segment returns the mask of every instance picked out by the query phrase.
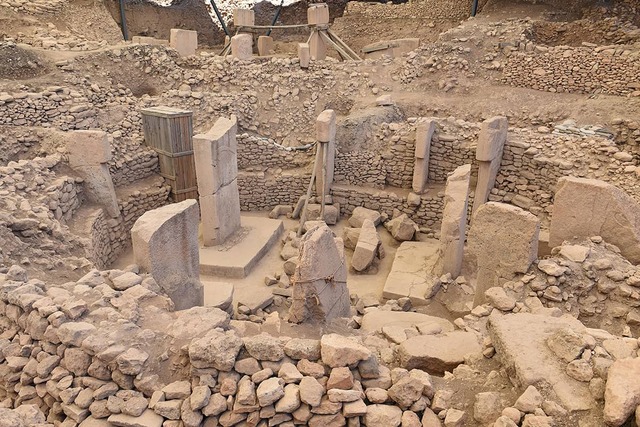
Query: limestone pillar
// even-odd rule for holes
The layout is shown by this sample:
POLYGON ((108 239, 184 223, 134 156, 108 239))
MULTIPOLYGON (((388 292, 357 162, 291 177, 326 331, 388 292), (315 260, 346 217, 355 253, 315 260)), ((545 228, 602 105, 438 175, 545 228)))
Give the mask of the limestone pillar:
POLYGON ((468 247, 469 261, 477 266, 477 277, 474 304, 476 306, 485 302, 485 290, 495 286, 500 286, 505 282, 513 279, 517 273, 526 273, 532 262, 536 260, 538 251, 539 221, 536 216, 516 206, 493 202, 489 202, 480 206, 474 214, 468 238, 468 247))
POLYGON ((323 168, 322 161, 316 164, 316 194, 320 196, 324 193, 325 195, 329 194, 333 182, 334 172, 336 144, 335 140, 337 127, 335 110, 324 110, 318 117, 316 123, 316 137, 319 145, 318 149, 322 149, 326 151, 325 155, 326 163, 326 182, 323 181, 323 168))
POLYGON ((293 278, 293 302, 289 312, 289 321, 297 323, 308 322, 324 322, 333 318, 348 317, 350 313, 350 307, 349 292, 347 286, 347 269, 345 261, 344 246, 342 239, 334 237, 332 232, 325 224, 313 228, 306 233, 300 243, 300 254, 293 278))
MULTIPOLYGON (((329 9, 327 4, 323 3, 319 3, 315 4, 311 4, 308 9, 308 24, 310 25, 317 26, 321 31, 327 29, 329 22, 329 9)), ((312 34, 309 42, 311 58, 315 60, 324 60, 326 57, 327 47, 326 43, 317 31, 312 34)))
POLYGON ((100 131, 75 131, 67 133, 66 147, 69 165, 74 170, 84 179, 85 195, 89 201, 96 203, 104 207, 108 214, 112 217, 118 217, 120 213, 114 186, 107 163, 111 160, 112 155, 110 146, 106 132, 100 131))
POLYGON ((273 53, 274 46, 274 42, 272 37, 268 36, 258 36, 258 52, 260 56, 267 56, 273 53))
POLYGON ((308 43, 299 43, 298 46, 298 55, 300 66, 301 68, 305 69, 309 68, 310 62, 310 47, 308 43))
POLYGON ((482 123, 478 138, 476 157, 479 165, 477 182, 473 207, 473 213, 483 204, 488 200, 491 191, 494 185, 497 174, 500 167, 504 145, 507 139, 508 123, 506 117, 498 116, 486 120, 482 123))
POLYGON ((211 129, 205 134, 198 134, 193 137, 193 144, 201 214, 203 240, 204 246, 213 246, 222 244, 231 235, 240 228, 240 205, 237 181, 237 143, 236 139, 237 125, 237 119, 233 116, 231 120, 224 118, 219 118, 211 129))
POLYGON ((236 28, 243 26, 251 26, 255 25, 255 14, 254 10, 250 9, 233 9, 233 21, 236 28))
POLYGON ((424 191, 428 180, 430 151, 431 140, 435 129, 435 121, 431 120, 424 120, 419 122, 416 128, 415 157, 412 188, 415 193, 420 194, 424 191))
POLYGON ((198 43, 197 38, 197 32, 195 31, 179 29, 171 29, 170 34, 170 42, 169 40, 170 47, 174 48, 181 56, 189 56, 195 54, 197 47, 198 43))
POLYGON ((241 60, 250 60, 253 55, 253 35, 246 33, 241 33, 236 35, 231 38, 231 52, 232 56, 241 60))
POLYGON ((459 167, 447 178, 447 182, 445 190, 443 216, 441 226, 440 239, 442 251, 442 274, 449 274, 454 278, 458 277, 461 271, 463 259, 464 245, 466 237, 466 228, 471 165, 467 164, 459 167))
POLYGON ((176 310, 181 310, 203 305, 204 301, 203 287, 199 280, 198 209, 196 200, 190 199, 182 202, 165 206, 146 212, 135 223, 131 231, 135 263, 145 272, 150 273, 159 286, 167 293, 174 303, 176 310))

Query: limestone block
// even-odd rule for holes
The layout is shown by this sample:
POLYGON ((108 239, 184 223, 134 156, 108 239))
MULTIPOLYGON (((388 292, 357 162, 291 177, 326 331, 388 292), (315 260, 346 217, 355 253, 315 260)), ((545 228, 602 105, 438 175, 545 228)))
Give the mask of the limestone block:
POLYGON ((500 156, 507 138, 508 123, 506 117, 498 116, 486 120, 482 123, 478 137, 478 142, 476 152, 476 159, 480 161, 491 161, 500 156))
POLYGON ((230 184, 220 187, 215 194, 206 196, 200 197, 200 201, 203 241, 204 246, 212 246, 219 245, 225 242, 227 238, 240 228, 241 219, 239 193, 237 180, 233 180, 230 184))
POLYGON ((89 130, 80 130, 66 133, 66 148, 68 157, 69 165, 73 168, 80 166, 98 165, 109 162, 112 158, 111 148, 108 139, 107 133, 103 131, 89 130))
POLYGON ((250 60, 253 55, 253 38, 252 34, 242 33, 236 35, 231 38, 231 48, 232 56, 241 60, 250 60))
POLYGON ((203 305, 204 298, 203 287, 199 280, 198 205, 195 200, 190 199, 180 203, 172 204, 146 212, 135 223, 131 231, 135 263, 139 265, 141 269, 151 274, 157 283, 168 295, 173 301, 177 310, 203 305))
POLYGON ((316 4, 311 4, 308 9, 308 24, 313 25, 324 25, 328 24, 330 19, 329 14, 329 6, 325 3, 318 3, 316 4))
POLYGON ((309 43, 310 54, 310 58, 314 60, 322 60, 326 59, 327 47, 326 43, 321 37, 318 32, 312 34, 309 43))
POLYGON ((447 178, 447 182, 445 190, 443 216, 441 226, 440 239, 442 247, 442 273, 445 274, 449 273, 454 278, 460 274, 463 258, 464 246, 466 235, 466 226, 468 202, 468 195, 470 180, 471 165, 467 164, 459 167, 447 178))
POLYGON ((343 243, 341 239, 335 237, 329 228, 325 224, 307 231, 300 243, 300 253, 293 279, 293 302, 289 314, 290 321, 298 323, 305 321, 323 322, 338 317, 349 317, 350 308, 349 292, 346 285, 347 273, 343 243))
POLYGON ((633 414, 640 402, 640 359, 633 359, 629 358, 615 361, 608 371, 608 375, 605 392, 604 421, 611 426, 618 426, 623 425, 628 418, 633 414))
POLYGON ((381 244, 381 241, 374 224, 371 220, 367 219, 364 222, 359 234, 358 242, 354 251, 351 264, 356 271, 361 272, 367 269, 373 262, 378 253, 378 249, 381 244))
POLYGON ((237 142, 236 138, 237 126, 237 120, 233 116, 232 119, 219 118, 211 129, 205 134, 198 134, 193 137, 193 145, 199 196, 207 196, 215 194, 219 188, 230 183, 236 179, 238 173, 237 164, 237 142))
POLYGON ((273 53, 274 45, 274 41, 272 37, 268 36, 259 36, 257 44, 258 46, 258 52, 260 56, 267 56, 273 53))
POLYGON ((335 142, 336 132, 337 128, 336 121, 336 115, 334 110, 324 110, 318 117, 316 121, 316 137, 319 142, 335 142))
POLYGON ((412 188, 418 194, 423 192, 428 181, 430 150, 431 141, 435 128, 435 121, 431 120, 425 120, 427 121, 422 121, 417 125, 416 132, 415 159, 412 188))
POLYGON ((178 52, 180 56, 189 56, 195 54, 198 44, 197 32, 195 31, 179 29, 171 29, 170 34, 170 47, 174 48, 178 52))
POLYGON ((323 177, 323 167, 321 162, 315 165, 316 169, 316 192, 318 195, 325 194, 329 194, 333 182, 335 161, 335 154, 336 148, 335 144, 336 134, 336 113, 332 110, 324 110, 318 117, 316 123, 316 135, 317 139, 320 143, 318 149, 323 149, 322 157, 326 162, 326 183, 323 177))
POLYGON ((549 246, 553 247, 561 245, 563 241, 581 240, 594 236, 600 236, 608 243, 616 245, 627 259, 634 264, 640 263, 640 207, 637 202, 621 189, 603 181, 571 177, 564 177, 559 179, 553 207, 553 215, 550 226, 549 246))
POLYGON ((233 21, 235 27, 244 26, 251 26, 255 25, 255 14, 254 10, 250 9, 233 9, 233 21))
POLYGON ((490 202, 481 206, 474 215, 468 238, 468 252, 471 262, 477 266, 477 281, 475 295, 474 306, 484 303, 486 290, 495 286, 501 286, 502 282, 510 280, 518 273, 526 273, 530 265, 537 257, 539 226, 539 221, 536 216, 515 206, 494 202, 490 202))
POLYGON ((310 47, 308 43, 299 43, 298 46, 298 56, 300 64, 300 67, 304 69, 308 68, 310 63, 310 47))
POLYGON ((480 353, 482 349, 475 334, 471 332, 459 331, 454 331, 439 335, 423 335, 412 337, 400 344, 398 351, 398 357, 400 361, 400 366, 406 369, 419 369, 427 372, 431 374, 436 374, 440 375, 447 371, 451 372, 456 367, 464 362, 466 356, 480 353))

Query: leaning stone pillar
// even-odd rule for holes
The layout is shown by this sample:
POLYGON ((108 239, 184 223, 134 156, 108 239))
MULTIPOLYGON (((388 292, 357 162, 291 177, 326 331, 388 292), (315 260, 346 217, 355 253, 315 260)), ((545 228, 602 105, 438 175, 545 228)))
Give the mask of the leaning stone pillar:
POLYGON ((458 277, 461 271, 463 259, 464 245, 466 237, 466 229, 468 202, 468 195, 470 180, 471 165, 467 164, 459 167, 447 178, 447 182, 445 190, 443 216, 441 226, 440 239, 442 251, 442 274, 449 274, 454 278, 458 277))
POLYGON ((495 183, 495 180, 501 163, 504 145, 507 139, 508 123, 506 117, 498 116, 486 120, 482 123, 478 138, 476 157, 479 163, 477 183, 473 207, 473 213, 483 204, 488 201, 489 195, 495 183))
POLYGON ((415 153, 415 159, 412 188, 415 193, 420 194, 424 191, 428 180, 430 152, 431 139, 435 130, 435 121, 431 120, 426 120, 418 123, 416 130, 415 153))
POLYGON ((160 287, 164 290, 174 303, 176 310, 181 310, 204 305, 204 296, 203 287, 199 279, 198 208, 197 202, 191 198, 182 202, 168 205, 146 212, 135 223, 131 231, 135 263, 144 271, 150 273, 160 287))
POLYGON ((222 244, 230 236, 240 228, 240 207, 239 192, 237 182, 237 143, 236 139, 237 125, 236 117, 231 119, 219 118, 211 129, 205 134, 198 134, 193 137, 193 144, 201 214, 203 240, 204 246, 213 246, 222 244))
POLYGON ((324 322, 333 318, 349 316, 350 312, 349 292, 347 286, 347 270, 344 251, 344 245, 341 238, 336 238, 326 224, 310 229, 302 239, 300 245, 300 254, 293 278, 293 302, 289 312, 289 321, 297 323, 308 321, 315 322, 324 322))
POLYGON ((70 167, 78 173, 84 179, 85 193, 88 200, 103 206, 111 217, 118 217, 120 213, 114 186, 107 163, 112 159, 111 149, 106 132, 100 131, 74 131, 68 133, 66 147, 70 167))
POLYGON ((320 196, 324 193, 325 195, 329 194, 333 183, 336 145, 336 115, 334 110, 324 110, 318 117, 316 123, 316 131, 318 144, 318 148, 326 151, 324 156, 326 160, 326 182, 323 178, 323 167, 322 160, 315 165, 316 169, 316 194, 320 196))

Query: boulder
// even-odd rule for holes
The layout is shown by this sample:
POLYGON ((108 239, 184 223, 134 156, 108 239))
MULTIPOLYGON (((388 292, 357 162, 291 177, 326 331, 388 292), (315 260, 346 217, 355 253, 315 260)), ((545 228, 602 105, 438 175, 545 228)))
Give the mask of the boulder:
POLYGON ((362 272, 371 266, 375 259, 379 254, 379 248, 381 244, 381 241, 374 224, 371 220, 365 219, 359 234, 358 240, 352 257, 351 266, 358 272, 362 272))
POLYGON ((398 348, 398 355, 401 366, 406 369, 412 369, 417 368, 433 374, 441 375, 447 371, 451 371, 457 366, 464 362, 466 356, 479 353, 482 351, 475 334, 470 332, 458 331, 455 331, 440 335, 424 335, 412 337, 400 344, 398 348))
POLYGON ((408 241, 412 240, 415 234, 418 230, 418 226, 405 214, 403 214, 389 221, 385 224, 385 228, 390 232, 393 238, 399 241, 408 241))
POLYGON ((640 403, 640 358, 630 358, 615 361, 611 366, 608 371, 605 393, 605 402, 603 418, 607 425, 614 426, 621 426, 633 414, 640 403))
POLYGON ((371 351, 355 340, 338 334, 324 334, 321 339, 321 357, 324 364, 332 368, 356 365, 358 362, 366 360, 370 357, 371 351))
POLYGON ((351 227, 357 228, 361 228, 363 224, 365 219, 369 219, 373 222, 375 226, 379 225, 381 221, 381 216, 379 212, 369 209, 362 207, 356 207, 353 211, 351 216, 348 221, 351 227))

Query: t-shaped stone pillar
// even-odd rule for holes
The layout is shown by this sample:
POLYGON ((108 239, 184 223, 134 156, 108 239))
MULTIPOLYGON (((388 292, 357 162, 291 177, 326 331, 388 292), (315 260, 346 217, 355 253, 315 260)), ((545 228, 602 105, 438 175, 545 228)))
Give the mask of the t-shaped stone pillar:
POLYGON ((324 149, 324 158, 326 162, 326 176, 323 177, 323 162, 316 163, 316 193, 318 196, 329 194, 333 180, 334 175, 336 127, 337 127, 335 110, 324 110, 318 117, 316 123, 316 137, 319 144, 318 149, 324 149))
POLYGON ((415 158, 412 188, 415 193, 420 194, 424 191, 428 180, 429 168, 430 150, 431 140, 435 130, 435 121, 431 120, 421 120, 416 127, 415 158))
MULTIPOLYGON (((329 9, 327 4, 323 3, 317 3, 315 4, 311 4, 308 9, 308 24, 321 27, 320 31, 325 31, 329 23, 329 9)), ((327 46, 319 31, 314 31, 309 42, 311 58, 315 60, 323 60, 326 58, 327 46)))
POLYGON ((109 215, 113 217, 118 217, 120 213, 114 186, 107 164, 112 158, 111 149, 106 132, 100 131, 74 131, 68 133, 66 146, 69 164, 84 180, 85 194, 88 200, 103 206, 109 215))
POLYGON ((451 274, 452 278, 458 277, 462 267, 465 238, 466 238, 466 226, 471 166, 470 163, 457 168, 448 178, 445 190, 443 216, 441 227, 440 238, 442 254, 442 274, 451 274))
POLYGON ((478 208, 488 200, 490 192, 494 185, 497 174, 501 163, 504 145, 507 139, 508 123, 506 117, 498 116, 486 120, 482 123, 478 138, 476 157, 478 161, 478 176, 473 207, 473 212, 476 212, 478 208))

